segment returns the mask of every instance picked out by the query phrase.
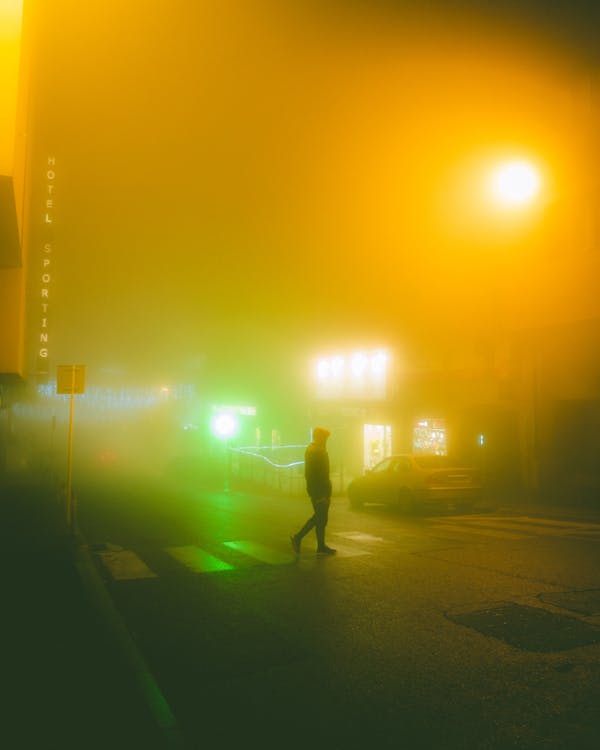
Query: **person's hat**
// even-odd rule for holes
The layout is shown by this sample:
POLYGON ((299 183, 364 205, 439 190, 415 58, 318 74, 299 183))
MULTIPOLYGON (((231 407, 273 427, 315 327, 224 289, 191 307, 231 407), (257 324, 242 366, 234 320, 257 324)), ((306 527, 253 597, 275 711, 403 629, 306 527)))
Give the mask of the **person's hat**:
POLYGON ((330 435, 330 431, 325 428, 321 427, 313 427, 313 439, 318 439, 319 437, 323 439, 327 439, 330 435))

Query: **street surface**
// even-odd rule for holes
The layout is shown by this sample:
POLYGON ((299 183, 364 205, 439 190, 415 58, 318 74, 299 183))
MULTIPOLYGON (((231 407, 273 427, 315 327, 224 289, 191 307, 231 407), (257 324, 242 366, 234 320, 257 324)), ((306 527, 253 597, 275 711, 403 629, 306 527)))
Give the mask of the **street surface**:
POLYGON ((458 515, 451 512, 412 517, 372 506, 361 512, 350 511, 346 498, 333 499, 327 542, 339 551, 334 558, 316 556, 314 534, 305 539, 299 559, 294 556, 288 538, 310 514, 308 499, 202 487, 193 484, 108 479, 79 487, 79 526, 111 599, 170 708, 188 748, 265 747, 360 748, 598 748, 600 724, 600 515, 581 511, 518 510, 501 504, 486 512, 458 515))

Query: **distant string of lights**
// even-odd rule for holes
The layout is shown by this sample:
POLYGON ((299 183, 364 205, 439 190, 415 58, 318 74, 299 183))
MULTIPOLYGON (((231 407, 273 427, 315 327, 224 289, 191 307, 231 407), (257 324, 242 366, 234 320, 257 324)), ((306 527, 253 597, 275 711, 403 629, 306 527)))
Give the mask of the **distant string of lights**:
MULTIPOLYGON (((171 399, 177 400, 193 398, 195 390, 193 385, 180 385, 172 387, 144 388, 124 388, 116 389, 105 387, 91 386, 79 397, 81 401, 103 408, 142 408, 154 405, 171 399)), ((41 397, 49 399, 64 399, 69 397, 56 394, 56 381, 52 380, 37 386, 38 393, 41 397)))

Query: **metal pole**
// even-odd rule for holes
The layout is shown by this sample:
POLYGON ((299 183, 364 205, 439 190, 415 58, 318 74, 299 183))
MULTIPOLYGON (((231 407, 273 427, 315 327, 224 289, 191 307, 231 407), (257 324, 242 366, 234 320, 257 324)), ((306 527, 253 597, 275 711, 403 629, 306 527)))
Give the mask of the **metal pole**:
POLYGON ((230 489, 231 463, 231 454, 229 446, 229 441, 227 438, 224 442, 226 455, 225 458, 225 478, 224 489, 225 493, 229 493, 230 489))
POLYGON ((71 497, 72 463, 72 440, 73 426, 75 379, 75 368, 73 365, 72 372, 72 376, 70 400, 69 430, 68 433, 68 449, 67 472, 66 499, 66 518, 69 529, 72 524, 72 501, 71 497))

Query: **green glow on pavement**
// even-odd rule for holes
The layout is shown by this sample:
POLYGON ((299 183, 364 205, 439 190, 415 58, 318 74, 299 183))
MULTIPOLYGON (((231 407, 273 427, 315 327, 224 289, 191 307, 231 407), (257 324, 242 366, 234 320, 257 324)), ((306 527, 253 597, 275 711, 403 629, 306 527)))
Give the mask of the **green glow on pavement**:
POLYGON ((269 548, 261 544, 249 541, 230 541, 223 544, 226 546, 235 550, 266 563, 275 565, 295 561, 295 556, 291 553, 285 553, 276 549, 269 548))
POLYGON ((194 572, 215 572, 236 569, 232 565, 214 556, 195 546, 184 546, 180 547, 169 547, 165 549, 170 555, 194 572))

